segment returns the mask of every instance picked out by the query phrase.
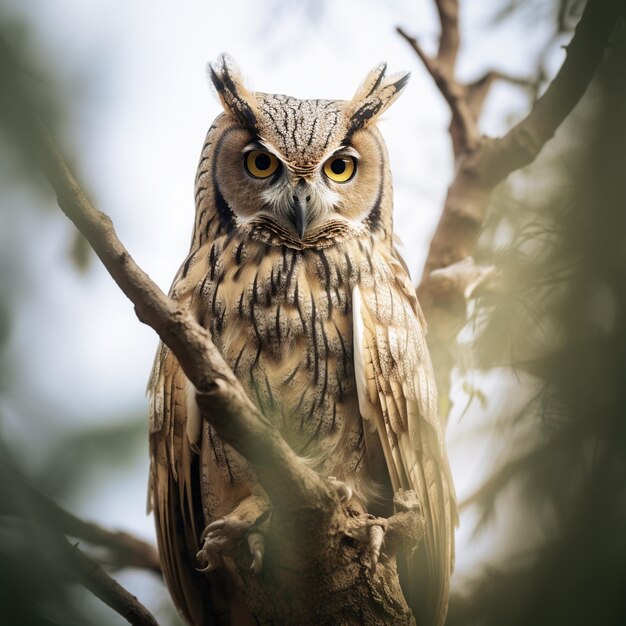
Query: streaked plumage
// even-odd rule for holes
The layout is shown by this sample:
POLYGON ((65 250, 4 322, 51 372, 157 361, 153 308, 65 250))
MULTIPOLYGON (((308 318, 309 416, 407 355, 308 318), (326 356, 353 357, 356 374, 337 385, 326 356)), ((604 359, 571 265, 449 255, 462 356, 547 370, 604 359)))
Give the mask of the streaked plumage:
MULTIPOLYGON (((252 399, 269 419, 275 422, 290 445, 322 474, 350 483, 357 498, 389 514, 392 493, 400 487, 417 491, 428 523, 425 545, 407 567, 411 578, 403 586, 430 624, 442 624, 447 606, 448 583, 453 561, 453 527, 456 522, 455 500, 437 408, 436 388, 425 340, 425 325, 408 273, 393 245, 391 176, 384 142, 373 122, 398 96, 408 76, 384 77, 384 64, 372 70, 351 101, 304 100, 247 91, 233 63, 224 57, 210 71, 225 110, 211 126, 202 150, 196 182, 196 218, 190 252, 173 282, 171 297, 187 304, 202 323, 252 399), (346 182, 338 181, 352 162, 356 170, 346 182), (341 161, 338 174, 327 169, 334 158, 341 161), (419 568, 416 557, 427 562, 419 568)), ((247 495, 263 495, 245 461, 219 438, 199 416, 191 387, 168 349, 160 345, 151 381, 151 496, 165 576, 176 603, 189 623, 236 623, 251 623, 227 558, 210 574, 197 573, 195 557, 204 525, 231 512, 247 495)))

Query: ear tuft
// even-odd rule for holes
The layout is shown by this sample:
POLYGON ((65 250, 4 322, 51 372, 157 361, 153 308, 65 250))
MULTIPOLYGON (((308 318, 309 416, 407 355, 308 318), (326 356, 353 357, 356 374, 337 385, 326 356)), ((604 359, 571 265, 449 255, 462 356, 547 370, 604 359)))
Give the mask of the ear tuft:
POLYGON ((207 65, 207 72, 223 106, 226 112, 232 115, 244 126, 255 133, 257 124, 256 103, 254 95, 245 86, 239 69, 235 61, 228 54, 223 54, 218 57, 217 62, 207 65))
POLYGON ((352 102, 364 100, 370 96, 380 85, 384 77, 387 67, 387 62, 382 62, 371 70, 357 90, 352 99, 352 102))
POLYGON ((348 104, 346 112, 349 119, 349 125, 348 136, 372 123, 396 100, 406 85, 410 76, 410 72, 401 72, 385 77, 386 63, 381 63, 369 73, 348 104))

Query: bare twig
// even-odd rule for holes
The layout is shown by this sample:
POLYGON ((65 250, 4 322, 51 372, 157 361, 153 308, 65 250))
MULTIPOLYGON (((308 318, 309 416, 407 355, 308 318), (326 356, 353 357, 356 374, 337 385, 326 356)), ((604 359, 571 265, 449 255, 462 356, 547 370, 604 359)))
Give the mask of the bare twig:
POLYGON ((61 548, 65 554, 70 565, 73 573, 82 584, 97 597, 123 617, 134 626, 158 626, 157 622, 148 609, 123 587, 106 573, 99 565, 90 559, 63 537, 59 537, 61 548))
POLYGON ((457 54, 447 53, 444 65, 438 57, 434 59, 425 53, 416 39, 398 26, 397 31, 412 47, 435 82, 439 90, 448 104, 452 114, 450 126, 450 131, 453 143, 454 156, 475 150, 479 142, 479 137, 476 124, 464 96, 464 88, 454 78, 454 68, 451 64, 457 54))
POLYGON ((19 488, 13 482, 12 489, 19 489, 23 506, 21 510, 28 506, 28 511, 20 510, 11 498, 3 497, 0 503, 0 514, 16 515, 33 514, 45 519, 48 524, 69 536, 86 541, 91 544, 106 548, 109 552, 109 564, 118 567, 135 567, 149 570, 160 575, 161 569, 158 555, 154 546, 125 532, 119 531, 109 531, 94 523, 84 521, 61 507, 51 499, 41 493, 27 482, 12 472, 11 476, 13 481, 19 480, 19 488))

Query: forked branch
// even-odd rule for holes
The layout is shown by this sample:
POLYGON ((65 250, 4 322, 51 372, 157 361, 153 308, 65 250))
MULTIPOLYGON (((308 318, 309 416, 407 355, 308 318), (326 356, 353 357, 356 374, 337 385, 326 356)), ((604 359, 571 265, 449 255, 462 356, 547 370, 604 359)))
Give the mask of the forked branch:
POLYGON ((396 30, 412 47, 435 82, 440 92, 448 104, 452 114, 450 126, 450 132, 455 156, 473 151, 478 147, 479 137, 476 122, 466 101, 464 87, 454 79, 454 65, 456 57, 456 50, 449 49, 451 42, 459 36, 446 35, 451 41, 445 46, 440 45, 437 58, 431 58, 422 48, 417 39, 411 36, 399 26, 396 30))
MULTIPOLYGON (((418 291, 429 325, 429 341, 441 396, 448 397, 449 379, 454 362, 450 349, 466 319, 466 300, 445 291, 432 276, 433 272, 459 263, 472 255, 481 230, 493 189, 511 173, 531 163, 581 98, 595 73, 617 22, 624 10, 623 3, 616 0, 589 0, 567 50, 567 57, 560 70, 546 91, 535 103, 528 116, 501 138, 478 137, 477 121, 490 85, 497 79, 511 79, 496 73, 489 73, 472 85, 463 88, 454 80, 454 63, 458 42, 451 32, 457 28, 455 14, 441 10, 449 3, 436 0, 441 22, 441 35, 438 57, 432 60, 423 51, 415 39, 399 27, 398 32, 409 42, 433 78, 452 111, 450 130, 456 163, 454 178, 449 188, 439 223, 432 239, 418 291), (445 54, 445 73, 439 56, 448 48, 453 51, 445 54)), ((527 82, 515 78, 514 83, 527 87, 527 82)), ((440 408, 445 415, 449 410, 449 404, 440 408)))

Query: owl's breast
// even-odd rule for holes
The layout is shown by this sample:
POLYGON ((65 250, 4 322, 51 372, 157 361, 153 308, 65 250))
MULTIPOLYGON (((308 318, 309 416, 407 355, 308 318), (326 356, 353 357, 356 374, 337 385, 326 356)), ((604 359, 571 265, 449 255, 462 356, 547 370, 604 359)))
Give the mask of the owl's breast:
POLYGON ((250 397, 267 417, 274 421, 295 451, 305 456, 319 457, 322 465, 330 454, 345 453, 351 458, 341 458, 342 463, 358 464, 363 456, 363 431, 358 409, 354 376, 351 287, 367 273, 368 261, 361 244, 317 250, 296 250, 225 237, 215 241, 208 251, 209 271, 200 288, 197 308, 221 353, 242 383, 250 397))

